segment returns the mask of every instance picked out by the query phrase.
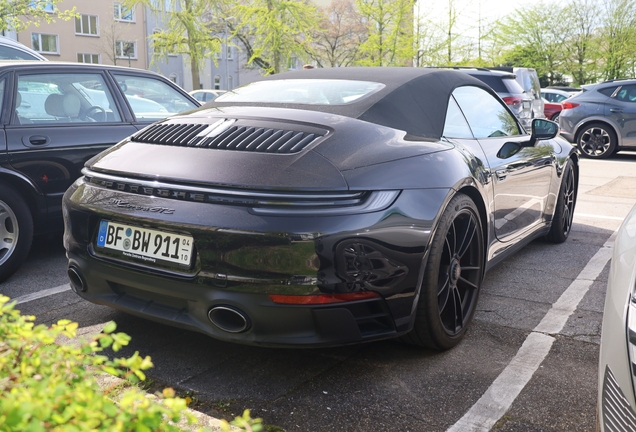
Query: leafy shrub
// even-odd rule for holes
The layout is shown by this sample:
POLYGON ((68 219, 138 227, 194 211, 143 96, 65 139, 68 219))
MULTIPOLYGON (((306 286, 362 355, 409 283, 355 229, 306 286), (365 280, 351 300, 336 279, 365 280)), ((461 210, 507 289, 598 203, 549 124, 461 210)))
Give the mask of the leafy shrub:
POLYGON ((21 316, 7 297, 0 295, 0 396, 0 431, 48 432, 55 431, 179 431, 178 427, 168 421, 178 422, 186 405, 186 400, 175 396, 173 389, 166 389, 158 399, 152 400, 136 387, 126 390, 115 404, 107 395, 113 388, 101 391, 95 377, 97 373, 104 372, 135 382, 146 379, 143 371, 153 366, 150 357, 142 357, 136 352, 130 358, 119 358, 112 360, 98 353, 109 347, 116 351, 128 344, 130 337, 123 333, 115 333, 116 326, 113 321, 105 326, 102 333, 77 346, 55 343, 60 337, 75 338, 78 323, 62 320, 52 326, 34 325, 35 316, 21 316))

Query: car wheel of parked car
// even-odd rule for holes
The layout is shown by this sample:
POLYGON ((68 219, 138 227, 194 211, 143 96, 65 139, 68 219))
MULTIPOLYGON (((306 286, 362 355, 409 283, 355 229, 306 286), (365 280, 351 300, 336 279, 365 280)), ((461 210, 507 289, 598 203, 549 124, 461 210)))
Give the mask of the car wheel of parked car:
POLYGON ((15 190, 5 185, 0 185, 0 282, 4 281, 14 273, 22 264, 26 258, 30 249, 33 237, 33 222, 31 213, 27 205, 15 190))
POLYGON ((458 194, 450 201, 441 218, 432 242, 421 289, 414 328, 405 338, 407 342, 435 349, 449 349, 459 343, 473 317, 484 273, 484 248, 483 233, 478 211, 473 201, 465 194, 458 194))
POLYGON ((590 158, 605 158, 609 157, 615 152, 617 145, 617 140, 616 135, 610 127, 602 123, 591 123, 580 130, 576 140, 580 153, 584 156, 590 158))
POLYGON ((554 115, 551 120, 554 122, 559 123, 559 118, 560 114, 558 113, 554 115))
POLYGON ((563 243, 568 237, 571 229, 577 194, 577 185, 573 162, 570 158, 566 164, 563 173, 563 178, 552 222, 551 228, 545 239, 553 243, 563 243))

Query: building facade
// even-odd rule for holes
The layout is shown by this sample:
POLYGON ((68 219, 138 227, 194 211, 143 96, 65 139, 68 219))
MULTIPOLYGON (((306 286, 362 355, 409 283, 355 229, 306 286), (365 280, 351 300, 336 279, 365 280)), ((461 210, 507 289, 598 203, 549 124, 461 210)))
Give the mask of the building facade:
POLYGON ((50 60, 59 61, 107 64, 113 64, 143 69, 148 67, 144 8, 138 5, 133 8, 127 8, 123 3, 115 1, 96 2, 92 0, 65 0, 56 5, 61 11, 75 7, 78 17, 67 21, 57 18, 51 23, 42 22, 39 27, 31 26, 27 29, 17 33, 16 38, 21 43, 34 49, 50 60))

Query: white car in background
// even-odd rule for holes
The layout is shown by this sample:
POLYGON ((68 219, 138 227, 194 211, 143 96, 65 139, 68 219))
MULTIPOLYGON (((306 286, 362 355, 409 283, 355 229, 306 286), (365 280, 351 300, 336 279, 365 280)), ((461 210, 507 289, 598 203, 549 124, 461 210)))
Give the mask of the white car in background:
POLYGON ((636 205, 622 224, 615 242, 605 303, 601 340, 599 371, 598 416, 601 432, 636 431, 636 401, 634 389, 636 382, 636 205))
POLYGON ((48 61, 44 56, 22 44, 12 39, 6 37, 0 36, 0 60, 27 60, 48 61))

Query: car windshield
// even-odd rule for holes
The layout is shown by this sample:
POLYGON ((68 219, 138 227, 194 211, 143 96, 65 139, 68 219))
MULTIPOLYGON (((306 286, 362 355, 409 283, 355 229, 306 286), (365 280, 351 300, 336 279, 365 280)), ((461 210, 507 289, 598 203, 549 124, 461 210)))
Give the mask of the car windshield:
POLYGON ((292 103, 318 105, 343 105, 368 96, 384 88, 384 84, 364 81, 318 79, 291 79, 287 80, 278 80, 254 82, 217 97, 214 101, 223 102, 250 102, 273 103, 292 103))

